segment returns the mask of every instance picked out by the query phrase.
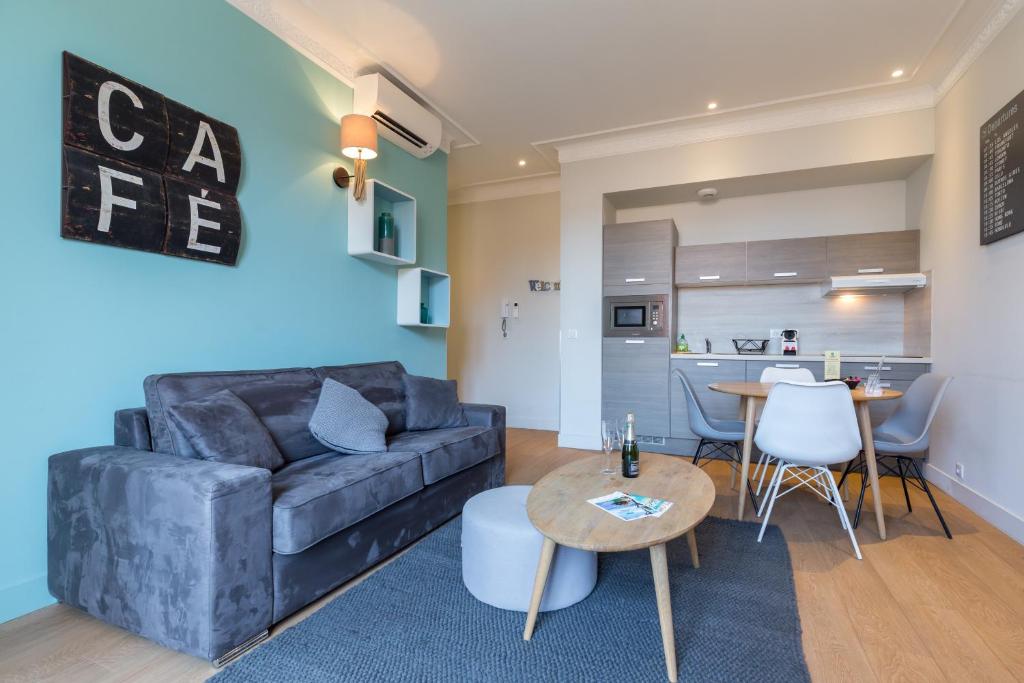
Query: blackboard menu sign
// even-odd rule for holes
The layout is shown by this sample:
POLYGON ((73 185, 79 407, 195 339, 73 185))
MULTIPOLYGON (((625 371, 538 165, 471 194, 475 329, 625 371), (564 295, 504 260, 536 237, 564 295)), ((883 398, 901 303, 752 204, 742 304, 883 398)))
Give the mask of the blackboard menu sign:
POLYGON ((981 170, 981 200, 980 243, 985 245, 1024 231, 1024 177, 1021 172, 1024 165, 1024 94, 1023 91, 982 125, 980 132, 981 170))

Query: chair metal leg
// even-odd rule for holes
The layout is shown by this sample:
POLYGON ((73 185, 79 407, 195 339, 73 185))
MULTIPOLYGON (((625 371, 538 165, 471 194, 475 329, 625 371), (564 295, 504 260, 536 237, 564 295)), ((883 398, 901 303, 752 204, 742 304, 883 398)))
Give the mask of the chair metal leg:
POLYGON ((896 459, 903 489, 908 512, 912 512, 912 508, 907 485, 904 458, 898 457, 896 459))
POLYGON ((846 482, 849 475, 852 471, 855 465, 859 461, 860 455, 858 454, 855 458, 851 459, 847 464, 843 474, 839 482, 840 489, 846 482))
POLYGON ((778 494, 782 477, 788 465, 780 460, 780 465, 766 494, 766 499, 768 502, 768 507, 764 517, 758 537, 758 544, 762 541, 763 536, 769 521, 773 506, 778 494))
POLYGON ((924 491, 927 495, 948 539, 952 540, 952 535, 947 524, 931 491, 917 461, 913 459, 909 459, 909 465, 913 468, 915 476, 917 477, 924 491))
POLYGON ((755 493, 760 496, 764 481, 767 469, 771 464, 773 460, 772 456, 766 454, 762 454, 763 464, 759 463, 760 471, 759 477, 756 471, 753 477, 758 478, 758 485, 755 493))
POLYGON ((777 483, 779 483, 782 477, 783 464, 781 460, 779 460, 775 471, 767 489, 762 499, 762 503, 757 512, 757 516, 760 517, 764 514, 766 504, 767 506, 769 500, 773 498, 773 491, 777 491, 778 488, 777 483))
MULTIPOLYGON (((867 472, 862 468, 861 473, 862 482, 854 517, 853 524, 854 529, 858 527, 861 516, 868 480, 867 472)), ((878 495, 878 492, 873 492, 873 495, 878 495)))
POLYGON ((853 528, 849 521, 845 507, 842 503, 837 484, 831 471, 825 466, 824 471, 827 482, 830 486, 842 527, 848 532, 857 559, 861 561, 862 557, 855 535, 853 528))
MULTIPOLYGON (((758 507, 757 495, 760 494, 760 486, 755 494, 754 488, 751 484, 749 477, 747 483, 747 492, 752 504, 752 509, 757 511, 758 507)), ((742 454, 739 445, 734 443, 733 448, 735 460, 737 464, 737 470, 742 462, 742 454)))
POLYGON ((692 464, 696 466, 698 465, 701 457, 702 451, 707 442, 702 438, 699 443, 693 458, 692 464))

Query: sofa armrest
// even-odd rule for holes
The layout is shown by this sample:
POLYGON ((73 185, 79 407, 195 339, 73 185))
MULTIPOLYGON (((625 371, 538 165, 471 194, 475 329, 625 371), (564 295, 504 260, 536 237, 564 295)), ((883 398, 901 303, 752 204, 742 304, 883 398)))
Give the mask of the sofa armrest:
POLYGON ((145 408, 134 408, 130 409, 115 410, 114 439, 115 445, 135 448, 146 451, 152 450, 151 437, 148 419, 148 414, 145 408))
POLYGON ((504 406, 481 404, 462 403, 462 408, 470 426, 483 426, 496 428, 501 432, 503 447, 504 442, 506 410, 504 406))
POLYGON ((50 457, 48 480, 48 583, 50 592, 60 601, 79 608, 98 618, 180 651, 214 661, 270 626, 272 617, 272 506, 269 470, 203 461, 114 446, 68 451, 50 457))
POLYGON ((506 410, 504 406, 481 404, 475 404, 463 403, 462 406, 469 425, 495 428, 499 433, 500 453, 492 461, 492 471, 489 481, 489 487, 503 486, 505 482, 506 448, 506 410))

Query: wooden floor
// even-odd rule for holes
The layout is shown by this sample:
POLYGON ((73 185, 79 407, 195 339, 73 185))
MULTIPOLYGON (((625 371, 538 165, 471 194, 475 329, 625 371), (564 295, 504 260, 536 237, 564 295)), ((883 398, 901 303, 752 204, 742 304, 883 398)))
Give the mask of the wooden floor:
MULTIPOLYGON (((881 543, 869 514, 857 532, 865 560, 857 562, 833 512, 812 494, 799 491, 779 502, 772 518, 784 530, 792 557, 807 663, 814 680, 1024 681, 1024 548, 941 492, 936 493, 955 538, 952 542, 943 536, 924 495, 912 490, 913 513, 907 514, 898 480, 886 479, 882 484, 889 539, 881 543)), ((202 681, 214 671, 206 662, 162 648, 57 604, 0 626, 0 681, 202 681)), ((554 468, 590 452, 557 448, 552 432, 509 430, 508 483, 532 483, 554 468)), ((711 514, 730 518, 736 508, 736 493, 729 488, 728 468, 715 462, 707 469, 716 481, 718 496, 711 514)), ((278 634, 365 577, 360 576, 273 630, 278 634)))

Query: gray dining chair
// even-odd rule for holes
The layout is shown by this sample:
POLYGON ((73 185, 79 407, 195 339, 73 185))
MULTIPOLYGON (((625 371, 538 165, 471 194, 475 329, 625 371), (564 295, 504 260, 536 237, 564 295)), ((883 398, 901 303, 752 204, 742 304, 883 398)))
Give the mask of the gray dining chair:
MULTIPOLYGON (((952 539, 952 535, 922 472, 919 462, 925 457, 929 444, 930 427, 952 378, 930 373, 920 376, 914 381, 900 400, 894 413, 872 431, 878 467, 885 469, 883 473, 900 476, 908 512, 913 512, 907 485, 909 474, 917 481, 909 480, 927 495, 947 538, 952 539)), ((854 517, 854 528, 859 524, 867 484, 863 457, 852 460, 843 476, 844 480, 852 472, 860 472, 862 479, 862 484, 854 517)))
MULTIPOLYGON (((680 381, 686 401, 690 431, 701 438, 692 461, 694 465, 703 466, 716 454, 724 455, 734 472, 740 472, 742 460, 740 445, 743 440, 745 423, 741 420, 722 419, 709 416, 704 409, 689 380, 681 370, 676 369, 672 372, 680 381)), ((753 505, 757 510, 757 498, 748 478, 747 491, 753 505)))
POLYGON ((768 509, 759 511, 764 517, 758 538, 761 542, 775 503, 779 499, 804 485, 835 507, 842 527, 848 533, 857 560, 863 559, 852 526, 849 520, 830 466, 850 461, 860 452, 862 443, 852 397, 846 385, 840 382, 805 384, 779 382, 770 390, 755 437, 755 443, 761 450, 777 459, 777 465, 764 499, 768 509), (794 483, 783 492, 782 486, 787 483, 794 483))

